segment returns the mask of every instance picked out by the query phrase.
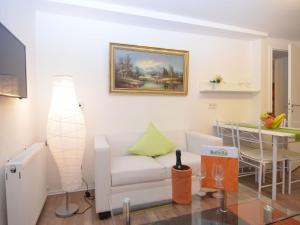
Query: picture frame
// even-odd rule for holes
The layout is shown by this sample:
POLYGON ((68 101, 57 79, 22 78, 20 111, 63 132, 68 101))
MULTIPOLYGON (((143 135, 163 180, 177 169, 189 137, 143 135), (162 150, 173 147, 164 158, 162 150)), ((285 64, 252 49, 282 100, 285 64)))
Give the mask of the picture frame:
POLYGON ((189 52, 185 50, 181 50, 144 46, 115 43, 110 43, 110 93, 154 94, 167 95, 188 95, 188 74, 189 52))

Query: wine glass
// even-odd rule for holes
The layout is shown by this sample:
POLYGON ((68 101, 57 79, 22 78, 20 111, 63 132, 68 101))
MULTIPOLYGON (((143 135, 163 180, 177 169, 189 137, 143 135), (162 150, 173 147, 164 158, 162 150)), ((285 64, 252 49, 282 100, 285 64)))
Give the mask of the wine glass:
POLYGON ((223 184, 222 184, 224 177, 224 170, 222 165, 218 164, 214 164, 213 167, 212 174, 215 180, 215 187, 217 188, 221 188, 219 189, 223 188, 223 184))
POLYGON ((204 164, 202 161, 201 166, 201 168, 199 173, 197 175, 199 179, 200 188, 197 194, 202 197, 206 195, 206 192, 201 190, 202 185, 202 181, 206 176, 206 169, 204 164))

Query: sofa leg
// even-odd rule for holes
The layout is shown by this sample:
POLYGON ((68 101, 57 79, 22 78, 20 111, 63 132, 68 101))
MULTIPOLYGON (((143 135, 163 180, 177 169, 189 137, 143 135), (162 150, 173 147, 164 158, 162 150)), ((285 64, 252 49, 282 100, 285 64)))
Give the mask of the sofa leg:
POLYGON ((111 212, 110 211, 106 211, 104 212, 98 213, 99 219, 102 220, 107 219, 111 217, 111 212))

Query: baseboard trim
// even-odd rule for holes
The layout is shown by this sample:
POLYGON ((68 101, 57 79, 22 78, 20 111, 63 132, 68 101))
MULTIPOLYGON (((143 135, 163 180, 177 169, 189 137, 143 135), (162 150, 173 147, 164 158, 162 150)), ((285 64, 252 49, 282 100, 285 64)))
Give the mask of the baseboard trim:
MULTIPOLYGON (((48 190, 48 194, 47 195, 49 196, 62 194, 67 193, 62 189, 56 189, 52 190, 48 190)), ((75 192, 86 191, 86 186, 83 186, 81 187, 76 190, 69 192, 71 193, 75 192)), ((94 186, 90 185, 89 184, 89 189, 87 190, 94 190, 95 188, 94 186)))

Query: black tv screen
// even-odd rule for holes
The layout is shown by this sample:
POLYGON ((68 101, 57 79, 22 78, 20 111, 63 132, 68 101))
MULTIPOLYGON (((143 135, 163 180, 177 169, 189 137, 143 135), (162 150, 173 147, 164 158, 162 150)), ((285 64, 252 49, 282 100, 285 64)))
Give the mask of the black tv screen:
POLYGON ((26 54, 25 45, 12 34, 5 26, 0 23, 0 95, 5 96, 15 97, 22 98, 27 98, 27 91, 26 68, 26 54))

